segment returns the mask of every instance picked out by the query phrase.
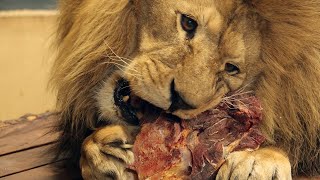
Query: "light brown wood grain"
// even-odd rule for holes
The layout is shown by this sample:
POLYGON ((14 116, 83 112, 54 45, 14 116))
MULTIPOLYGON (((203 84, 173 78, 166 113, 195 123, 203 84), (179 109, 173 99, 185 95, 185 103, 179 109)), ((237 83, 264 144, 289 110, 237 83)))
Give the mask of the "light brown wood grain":
POLYGON ((0 122, 0 156, 6 154, 42 145, 54 142, 58 138, 58 133, 49 133, 54 123, 57 119, 57 115, 54 113, 46 113, 41 115, 31 115, 23 117, 17 120, 5 122, 0 122), (29 117, 33 117, 31 121, 29 117))
POLYGON ((37 168, 26 171, 16 174, 2 178, 2 180, 61 180, 72 179, 72 178, 68 173, 64 172, 58 172, 54 167, 55 164, 49 164, 51 165, 47 165, 37 168))
POLYGON ((45 146, 39 147, 20 152, 2 156, 0 158, 0 177, 7 176, 15 173, 24 171, 41 166, 46 165, 51 163, 53 158, 52 154, 48 154, 47 152, 51 145, 47 145, 45 146))

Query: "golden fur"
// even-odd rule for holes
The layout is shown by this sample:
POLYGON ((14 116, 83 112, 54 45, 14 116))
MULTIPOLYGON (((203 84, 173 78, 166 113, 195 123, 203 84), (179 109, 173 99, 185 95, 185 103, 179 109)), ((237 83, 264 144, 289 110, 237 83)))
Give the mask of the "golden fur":
POLYGON ((188 104, 192 105, 193 110, 179 110, 173 113, 181 117, 189 117, 214 106, 228 92, 240 89, 253 90, 262 101, 264 122, 261 128, 268 141, 265 146, 272 145, 283 150, 289 157, 294 174, 319 175, 320 171, 320 15, 320 0, 245 0, 207 1, 195 0, 179 3, 166 0, 159 1, 125 0, 84 0, 80 1, 64 0, 60 2, 60 18, 57 39, 58 55, 53 67, 51 82, 58 92, 58 108, 61 113, 61 120, 56 129, 63 132, 57 147, 62 155, 73 156, 78 160, 82 142, 90 133, 98 128, 100 123, 119 124, 127 126, 118 115, 117 108, 112 104, 113 100, 111 95, 114 82, 120 75, 129 80, 133 92, 148 101, 164 109, 170 107, 170 84, 174 78, 177 89, 188 104), (165 10, 178 6, 183 13, 200 14, 199 24, 209 22, 198 33, 192 41, 181 40, 184 35, 182 29, 172 29, 175 25, 174 12, 166 14, 165 10), (244 72, 234 77, 222 74, 222 88, 218 89, 215 84, 222 66, 228 58, 242 65, 244 72), (203 7, 215 7, 208 10, 203 7), (215 99, 210 103, 207 99, 215 99))

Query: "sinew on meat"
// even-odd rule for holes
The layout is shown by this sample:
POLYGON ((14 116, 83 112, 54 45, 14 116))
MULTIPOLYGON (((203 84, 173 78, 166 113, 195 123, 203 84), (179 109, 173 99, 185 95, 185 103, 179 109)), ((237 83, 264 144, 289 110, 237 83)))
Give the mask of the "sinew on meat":
POLYGON ((133 151, 135 156, 135 162, 129 167, 136 171, 140 179, 210 179, 214 178, 219 168, 224 162, 226 157, 232 152, 240 150, 256 150, 265 140, 258 127, 262 119, 262 109, 259 101, 255 96, 249 95, 243 95, 237 98, 241 100, 229 104, 225 102, 220 103, 216 108, 205 112, 192 119, 177 121, 173 121, 167 114, 163 113, 153 121, 142 119, 142 127, 140 132, 137 137, 133 147, 133 151))

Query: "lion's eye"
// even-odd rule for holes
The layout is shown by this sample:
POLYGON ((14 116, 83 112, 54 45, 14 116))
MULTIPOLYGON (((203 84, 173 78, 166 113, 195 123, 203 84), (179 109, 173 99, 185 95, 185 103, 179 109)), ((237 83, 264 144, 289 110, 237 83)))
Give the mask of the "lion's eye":
POLYGON ((226 63, 225 66, 225 71, 230 75, 235 75, 241 72, 240 71, 240 70, 237 66, 230 63, 226 63))
POLYGON ((183 30, 187 32, 188 36, 189 39, 190 37, 190 39, 194 37, 195 32, 198 26, 198 24, 195 20, 191 18, 186 15, 182 15, 181 18, 181 25, 183 30))

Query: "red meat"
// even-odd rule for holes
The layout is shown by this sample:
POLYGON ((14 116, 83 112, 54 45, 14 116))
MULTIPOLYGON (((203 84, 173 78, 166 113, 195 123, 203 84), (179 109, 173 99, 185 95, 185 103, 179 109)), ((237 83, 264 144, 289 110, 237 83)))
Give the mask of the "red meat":
POLYGON ((262 135, 258 127, 262 119, 261 107, 259 101, 255 96, 241 96, 241 101, 233 102, 229 105, 223 102, 215 109, 207 111, 192 119, 178 121, 172 121, 169 116, 163 113, 155 120, 151 121, 143 119, 142 129, 138 135, 133 148, 135 156, 135 163, 130 167, 137 172, 140 179, 210 179, 215 176, 216 172, 223 163, 228 154, 234 151, 243 150, 256 150, 265 139, 262 135))

